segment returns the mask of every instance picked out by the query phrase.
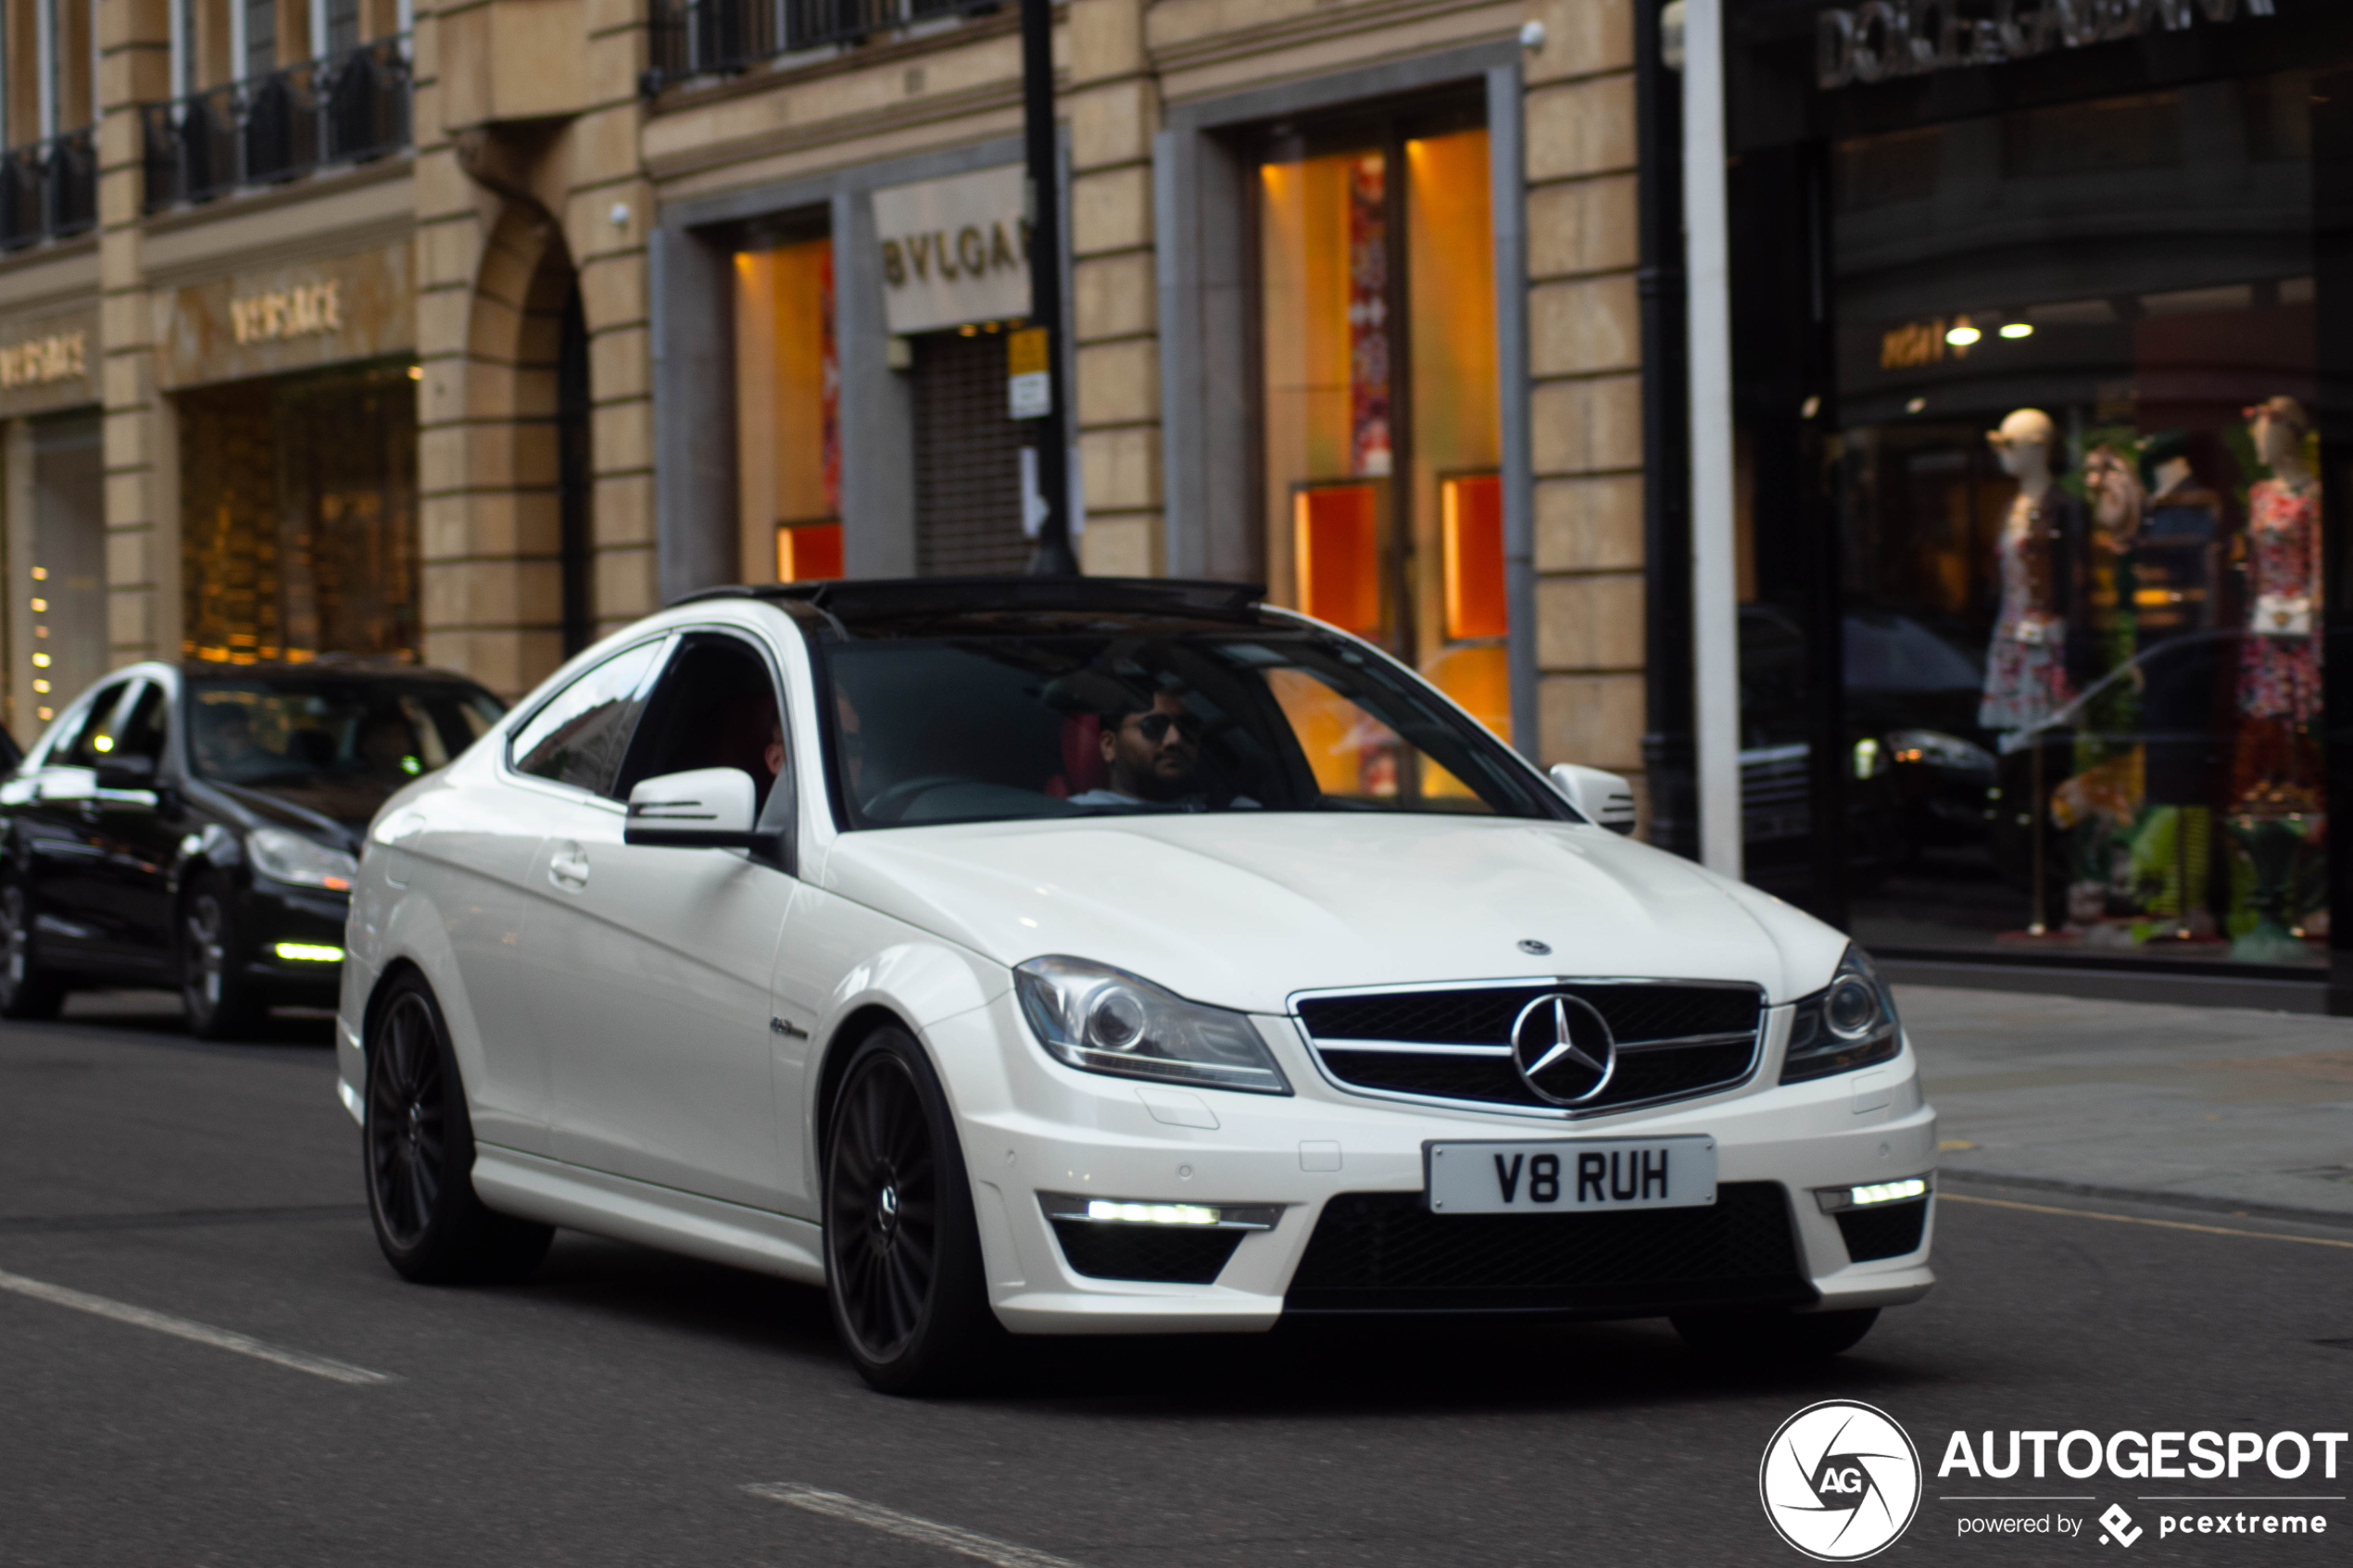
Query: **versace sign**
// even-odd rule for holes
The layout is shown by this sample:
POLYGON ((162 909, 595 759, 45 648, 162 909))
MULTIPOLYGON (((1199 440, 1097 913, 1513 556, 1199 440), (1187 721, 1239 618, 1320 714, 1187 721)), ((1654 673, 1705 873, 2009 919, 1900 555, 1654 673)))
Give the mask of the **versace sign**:
POLYGON ((2114 40, 2275 15, 2275 0, 1869 0, 1860 6, 1824 10, 1817 21, 1817 83, 1824 91, 1948 69, 1991 65, 2114 40))

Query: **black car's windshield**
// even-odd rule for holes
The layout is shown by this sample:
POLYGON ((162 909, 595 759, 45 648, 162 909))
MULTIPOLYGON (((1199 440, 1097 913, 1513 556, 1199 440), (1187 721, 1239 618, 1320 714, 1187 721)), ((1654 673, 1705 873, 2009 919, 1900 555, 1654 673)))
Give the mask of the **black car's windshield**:
POLYGON ((1387 811, 1573 819, 1572 811, 1492 736, 1408 675, 1340 639, 1286 626, 1200 629, 1098 621, 1085 629, 865 638, 827 644, 822 662, 832 694, 832 761, 837 792, 852 827, 1149 812, 1387 811))
POLYGON ((354 797, 351 809, 329 810, 333 816, 365 815, 357 803, 361 796, 380 799, 414 778, 445 765, 495 722, 503 709, 486 691, 456 680, 390 676, 238 676, 190 679, 188 750, 192 768, 200 778, 285 793, 291 790, 354 797))

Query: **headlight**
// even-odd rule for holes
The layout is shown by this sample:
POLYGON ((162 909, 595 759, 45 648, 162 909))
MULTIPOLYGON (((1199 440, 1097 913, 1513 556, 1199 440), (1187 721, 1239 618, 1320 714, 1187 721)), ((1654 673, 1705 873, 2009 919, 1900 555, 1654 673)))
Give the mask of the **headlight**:
POLYGON ((1902 729, 1890 732, 1886 739, 1896 761, 1989 772, 1995 769, 1994 755, 1971 741, 1942 732, 1925 729, 1902 729))
POLYGON ((338 891, 350 889, 359 866, 352 855, 317 844, 294 833, 272 827, 256 828, 246 840, 246 851, 255 869, 276 881, 338 891))
POLYGON ((1289 1095, 1291 1091, 1248 1016, 1241 1013, 1190 1002, 1130 973, 1078 959, 1049 956, 1020 964, 1013 972, 1022 1010, 1039 1041, 1054 1057, 1074 1067, 1098 1073, 1253 1092, 1289 1095))
POLYGON ((1901 1026, 1890 991, 1865 952, 1850 945, 1827 987, 1797 1002, 1780 1081, 1785 1084, 1837 1073, 1894 1058, 1900 1047, 1901 1026))

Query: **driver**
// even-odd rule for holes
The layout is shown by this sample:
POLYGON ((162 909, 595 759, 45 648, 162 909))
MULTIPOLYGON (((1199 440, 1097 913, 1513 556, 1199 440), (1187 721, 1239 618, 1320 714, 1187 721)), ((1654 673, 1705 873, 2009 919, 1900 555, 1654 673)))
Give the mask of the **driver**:
MULTIPOLYGON (((1100 748, 1108 774, 1106 785, 1070 797, 1071 805, 1124 807, 1176 806, 1198 810, 1204 803, 1200 787, 1201 722, 1176 692, 1161 689, 1146 699, 1139 694, 1123 696, 1101 715, 1100 748)), ((1238 796, 1230 804, 1244 808, 1257 803, 1238 796)))
POLYGON ((257 743, 253 717, 242 703, 208 704, 201 711, 206 721, 197 730, 197 749, 202 766, 214 776, 234 780, 267 771, 278 759, 257 743))

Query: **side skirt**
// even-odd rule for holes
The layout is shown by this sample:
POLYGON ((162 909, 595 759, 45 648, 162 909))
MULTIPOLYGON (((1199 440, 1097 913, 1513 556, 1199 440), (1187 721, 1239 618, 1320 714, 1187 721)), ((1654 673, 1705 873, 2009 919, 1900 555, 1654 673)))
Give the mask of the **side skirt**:
POLYGON ((472 1181, 484 1204, 502 1213, 637 1243, 812 1285, 824 1283, 821 1228, 813 1223, 705 1198, 500 1148, 478 1146, 472 1181))

